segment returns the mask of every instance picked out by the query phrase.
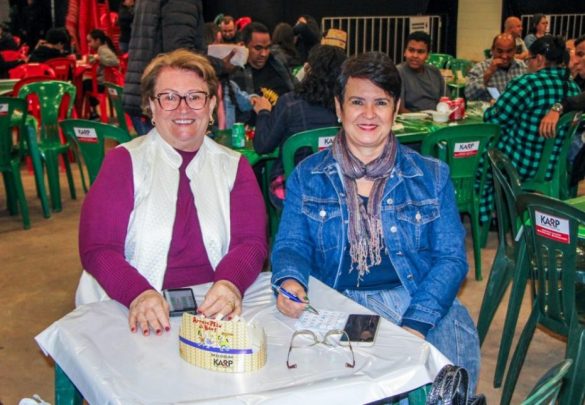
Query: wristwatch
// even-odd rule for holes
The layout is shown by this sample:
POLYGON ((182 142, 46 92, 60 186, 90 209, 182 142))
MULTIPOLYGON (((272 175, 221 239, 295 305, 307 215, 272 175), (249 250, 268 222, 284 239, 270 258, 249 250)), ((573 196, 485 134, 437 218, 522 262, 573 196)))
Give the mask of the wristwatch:
POLYGON ((560 114, 562 114, 564 109, 562 104, 560 103, 554 103, 552 107, 551 106, 551 110, 556 112, 560 114))

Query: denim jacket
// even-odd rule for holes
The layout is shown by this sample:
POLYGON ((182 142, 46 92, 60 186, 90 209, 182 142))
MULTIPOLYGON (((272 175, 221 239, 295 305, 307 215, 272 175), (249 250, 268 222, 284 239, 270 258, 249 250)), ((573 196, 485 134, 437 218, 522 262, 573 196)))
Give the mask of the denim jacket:
MULTIPOLYGON (((381 202, 381 211, 384 240, 391 261, 403 285, 411 296, 411 304, 402 318, 425 323, 434 327, 450 308, 467 273, 467 262, 464 242, 465 232, 460 220, 448 168, 444 163, 432 158, 422 156, 407 147, 399 145, 394 169, 386 184, 381 202)), ((288 278, 296 279, 307 289, 309 274, 335 289, 340 274, 351 267, 344 250, 348 248, 348 214, 345 191, 340 170, 329 149, 304 159, 287 180, 287 193, 285 205, 272 255, 273 271, 272 281, 278 284, 288 278)))

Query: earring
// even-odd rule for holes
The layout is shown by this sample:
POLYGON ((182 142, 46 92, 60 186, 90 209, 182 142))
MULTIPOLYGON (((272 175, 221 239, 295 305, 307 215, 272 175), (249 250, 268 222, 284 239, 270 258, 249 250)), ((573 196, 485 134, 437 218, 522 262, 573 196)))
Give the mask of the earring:
POLYGON ((151 124, 154 126, 152 127, 156 127, 156 123, 154 119, 151 119, 151 124))
POLYGON ((338 121, 336 122, 341 123, 341 119, 338 115, 337 120, 338 121))
POLYGON ((210 117, 209 121, 208 126, 213 126, 214 122, 215 122, 213 116, 210 116, 210 117))

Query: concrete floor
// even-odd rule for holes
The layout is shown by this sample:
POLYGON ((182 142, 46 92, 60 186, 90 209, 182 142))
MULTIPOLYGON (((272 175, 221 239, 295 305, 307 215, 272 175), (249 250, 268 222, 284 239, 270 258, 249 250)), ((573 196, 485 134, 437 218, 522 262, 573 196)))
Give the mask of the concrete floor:
MULTIPOLYGON (((32 228, 24 232, 20 217, 10 217, 3 208, 0 215, 0 405, 17 404, 20 399, 37 393, 48 402, 54 403, 53 362, 40 351, 33 338, 54 321, 62 317, 73 309, 74 294, 81 268, 77 250, 77 235, 78 219, 83 196, 79 180, 77 181, 79 200, 70 200, 65 179, 62 175, 63 212, 52 214, 51 219, 44 219, 35 191, 32 175, 23 169, 23 175, 31 213, 32 228)), ((535 383, 546 370, 563 359, 565 346, 562 340, 537 329, 516 389, 513 403, 520 403, 535 383)), ((505 312, 504 304, 498 312, 482 348, 482 368, 478 390, 486 395, 490 404, 499 402, 501 390, 492 388, 492 381, 505 312)), ((483 253, 484 282, 476 282, 473 278, 473 266, 471 266, 467 280, 460 293, 460 299, 470 310, 472 317, 477 320, 485 285, 495 250, 496 236, 493 232, 483 253)), ((526 297, 519 325, 523 325, 531 302, 526 297)), ((4 189, 0 184, 0 207, 6 207, 4 189)), ((468 235, 468 260, 473 263, 471 239, 468 235)))

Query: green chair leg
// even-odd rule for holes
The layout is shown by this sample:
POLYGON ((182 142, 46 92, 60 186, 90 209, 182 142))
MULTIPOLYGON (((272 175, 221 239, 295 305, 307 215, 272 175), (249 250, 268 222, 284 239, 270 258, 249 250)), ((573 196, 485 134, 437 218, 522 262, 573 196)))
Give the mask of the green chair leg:
POLYGON ((74 385, 69 378, 57 364, 55 364, 55 405, 82 405, 83 401, 83 397, 74 385))
POLYGON ((528 279, 528 271, 529 263, 526 262, 526 246, 523 242, 519 248, 517 263, 514 270, 512 290, 510 296, 502 334, 502 338, 499 349, 493 385, 496 389, 501 386, 515 330, 528 279))
POLYGON ((13 178, 9 172, 2 172, 6 193, 7 208, 10 215, 17 215, 18 213, 17 198, 15 186, 13 178))
POLYGON ((581 404, 585 403, 585 385, 583 382, 583 377, 585 374, 585 327, 578 322, 573 322, 568 339, 566 354, 565 358, 569 359, 573 359, 573 363, 559 397, 561 405, 566 405, 581 404))
POLYGON ((36 120, 32 117, 27 117, 27 121, 26 139, 28 146, 29 153, 31 158, 34 172, 35 182, 37 189, 37 194, 40 199, 44 217, 49 218, 51 214, 51 210, 49 204, 44 181, 44 170, 36 137, 36 120))
POLYGON ((58 212, 62 211, 59 173, 58 160, 56 155, 52 152, 47 151, 45 155, 46 168, 48 180, 49 188, 49 192, 53 211, 58 212))
POLYGON ((475 271, 475 277, 476 281, 480 281, 483 279, 482 274, 481 248, 481 228, 478 213, 472 212, 471 215, 471 226, 473 246, 474 253, 475 271))
MULTIPOLYGON (((67 179, 70 191, 71 198, 75 200, 76 198, 76 192, 73 178, 71 169, 71 165, 69 161, 69 157, 67 153, 63 154, 61 154, 65 166, 67 179)), ((82 181, 85 182, 85 180, 82 173, 82 181)))
POLYGON ((424 405, 426 402, 427 396, 430 391, 432 384, 428 384, 424 386, 422 386, 413 391, 409 392, 408 397, 409 405, 418 405, 416 404, 424 405))
POLYGON ((24 229, 30 229, 30 222, 29 211, 27 202, 23 187, 22 180, 20 172, 20 167, 19 162, 13 162, 12 167, 12 173, 14 186, 23 222, 24 229))
POLYGON ((515 387, 529 346, 535 331, 539 316, 538 308, 533 307, 531 314, 523 330, 511 361, 504 385, 500 405, 506 405, 510 404, 515 387))

